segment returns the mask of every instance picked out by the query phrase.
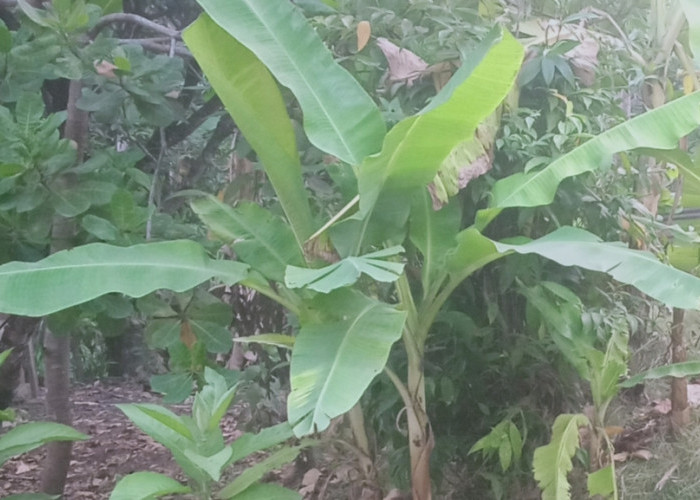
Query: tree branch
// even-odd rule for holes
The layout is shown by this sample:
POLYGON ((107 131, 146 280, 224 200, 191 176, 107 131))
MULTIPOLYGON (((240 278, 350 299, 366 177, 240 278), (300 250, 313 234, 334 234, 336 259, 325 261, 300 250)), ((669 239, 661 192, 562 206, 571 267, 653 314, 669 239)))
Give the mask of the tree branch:
POLYGON ((114 23, 126 23, 135 24, 150 30, 164 35, 170 38, 180 39, 181 35, 179 31, 163 26, 148 19, 134 14, 120 13, 116 13, 107 15, 101 18, 89 33, 90 38, 94 38, 99 32, 107 26, 114 23))
MULTIPOLYGON (((145 49, 153 52, 170 54, 171 46, 168 38, 143 38, 141 39, 119 39, 119 44, 131 44, 140 45, 145 49)), ((194 58, 190 51, 185 48, 182 44, 176 44, 174 47, 173 53, 181 57, 190 58, 194 58)))

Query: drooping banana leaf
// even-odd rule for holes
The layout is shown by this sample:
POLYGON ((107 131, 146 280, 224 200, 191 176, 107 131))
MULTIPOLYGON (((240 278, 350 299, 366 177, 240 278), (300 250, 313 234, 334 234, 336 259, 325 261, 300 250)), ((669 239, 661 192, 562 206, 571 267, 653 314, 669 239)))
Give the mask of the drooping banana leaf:
POLYGON ((639 148, 672 149, 676 147, 680 138, 688 134, 700 125, 700 92, 696 92, 638 116, 596 136, 577 148, 553 161, 550 165, 539 171, 530 173, 517 173, 499 181, 493 186, 490 207, 501 209, 509 207, 529 207, 546 205, 552 202, 559 184, 566 178, 592 171, 610 164, 613 154, 620 152, 639 148))
POLYGON ((13 262, 0 266, 0 312, 29 316, 41 316, 53 313, 112 292, 122 293, 132 297, 140 297, 161 288, 182 292, 215 277, 231 285, 246 278, 248 273, 248 266, 238 262, 210 259, 200 245, 191 241, 172 241, 137 245, 130 247, 117 247, 99 243, 91 244, 56 253, 38 262, 13 262))
POLYGON ((541 238, 520 244, 511 244, 493 241, 482 235, 474 228, 468 228, 458 235, 458 244, 447 264, 455 280, 459 281, 485 265, 512 252, 523 254, 536 254, 566 266, 576 266, 593 271, 604 272, 618 281, 633 286, 648 295, 672 307, 688 309, 700 309, 700 279, 663 263, 650 253, 631 249, 621 243, 604 242, 593 234, 581 229, 565 226, 541 238))
POLYGON ((513 84, 521 63, 523 51, 519 43, 507 32, 495 31, 482 42, 428 106, 418 114, 401 121, 387 134, 380 154, 367 158, 360 167, 358 181, 360 196, 360 215, 369 218, 382 191, 402 193, 427 185, 436 174, 442 163, 456 145, 472 137, 478 125, 495 110, 505 97, 513 84))
POLYGON ((291 363, 291 392, 288 398, 288 420, 293 426, 295 435, 301 436, 326 429, 332 419, 350 410, 356 403, 374 378, 385 366, 392 344, 400 338, 407 314, 388 305, 368 298, 358 292, 344 288, 327 295, 319 295, 313 304, 316 309, 334 317, 325 322, 303 324, 295 342, 291 363))
MULTIPOLYGON (((385 132, 385 125, 378 108, 357 81, 343 68, 334 61, 332 55, 298 9, 287 0, 197 0, 205 12, 221 27, 258 57, 281 84, 289 88, 298 100, 304 115, 304 128, 309 139, 318 148, 351 164, 359 164, 365 156, 376 153, 380 148, 385 132)), ((218 52, 228 49, 211 47, 214 51, 212 57, 218 57, 218 52)))
POLYGON ((250 51, 203 13, 198 20, 183 32, 183 37, 219 97, 264 165, 265 170, 289 221, 300 248, 313 231, 311 214, 302 177, 302 171, 294 131, 278 86, 263 63, 250 51))
POLYGON ((251 203, 242 204, 234 209, 212 196, 192 201, 191 206, 194 211, 210 230, 226 243, 231 244, 239 259, 249 264, 267 278, 282 283, 287 265, 301 265, 305 262, 300 249, 295 243, 294 237, 289 227, 280 219, 258 205, 251 203))

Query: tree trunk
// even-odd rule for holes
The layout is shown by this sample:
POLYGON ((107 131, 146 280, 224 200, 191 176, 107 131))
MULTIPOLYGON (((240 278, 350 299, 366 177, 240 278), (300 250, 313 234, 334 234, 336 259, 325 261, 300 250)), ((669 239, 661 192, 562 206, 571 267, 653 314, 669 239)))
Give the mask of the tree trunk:
MULTIPOLYGON (((71 343, 69 335, 56 335, 47 329, 44 344, 44 352, 47 414, 51 420, 70 426, 72 422, 70 402, 70 361, 71 343)), ((44 493, 55 495, 62 495, 71 459, 72 442, 49 442, 41 480, 41 488, 44 493)), ((81 94, 82 85, 80 81, 71 81, 67 109, 67 119, 63 136, 75 142, 78 161, 82 161, 87 139, 87 113, 77 108, 76 104, 81 94)), ((75 228, 74 221, 55 215, 52 231, 52 253, 72 247, 75 228)), ((61 180, 69 186, 77 181, 73 176, 67 175, 61 180)))
MULTIPOLYGON (((688 404, 688 390, 686 377, 679 378, 673 377, 671 384, 671 419, 672 427, 676 432, 690 423, 690 410, 688 404)), ((684 310, 675 308, 673 310, 673 320, 671 330, 671 345, 672 363, 686 362, 687 358, 687 352, 684 337, 683 321, 684 319, 684 310)))
POLYGON ((423 366, 423 360, 409 352, 408 369, 408 382, 407 387, 413 407, 407 409, 411 470, 412 500, 431 500, 430 456, 434 447, 434 438, 426 409, 425 388, 423 366))
MULTIPOLYGON (((68 425, 72 425, 72 418, 70 404, 70 335, 58 336, 47 330, 45 334, 44 349, 46 400, 48 417, 53 421, 68 425)), ((53 495, 61 495, 63 492, 71 458, 72 443, 68 441, 63 442, 54 442, 47 444, 47 453, 41 478, 41 490, 45 493, 53 495)))

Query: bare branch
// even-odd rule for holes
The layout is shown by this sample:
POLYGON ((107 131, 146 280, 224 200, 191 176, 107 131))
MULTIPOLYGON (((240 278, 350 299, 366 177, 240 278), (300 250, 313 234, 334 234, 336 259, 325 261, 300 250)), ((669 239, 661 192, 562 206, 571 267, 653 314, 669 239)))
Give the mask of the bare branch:
POLYGON ((164 35, 170 38, 180 39, 180 32, 154 22, 146 18, 134 14, 124 13, 116 13, 103 16, 92 29, 88 35, 93 38, 103 29, 110 24, 123 22, 138 25, 150 30, 164 35))
MULTIPOLYGON (((171 48, 170 39, 166 38, 154 38, 152 39, 119 39, 119 44, 135 44, 140 45, 145 49, 153 52, 170 54, 171 48)), ((183 44, 175 44, 173 50, 173 54, 181 57, 194 58, 190 51, 185 48, 183 44)))

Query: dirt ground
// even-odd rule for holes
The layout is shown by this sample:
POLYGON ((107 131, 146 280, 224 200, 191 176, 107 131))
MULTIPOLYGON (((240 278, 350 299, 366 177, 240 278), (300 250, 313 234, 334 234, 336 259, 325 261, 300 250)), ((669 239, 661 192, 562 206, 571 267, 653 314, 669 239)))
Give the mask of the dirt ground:
MULTIPOLYGON (((161 397, 145 389, 143 385, 133 381, 114 380, 74 387, 72 398, 74 425, 76 429, 90 436, 90 440, 73 443, 73 458, 68 476, 64 498, 69 500, 107 499, 120 477, 137 471, 151 471, 163 473, 184 483, 185 478, 166 448, 153 440, 130 422, 115 405, 121 403, 161 403, 161 397)), ((377 488, 359 477, 356 461, 345 454, 332 456, 326 450, 321 461, 308 462, 300 459, 278 471, 269 474, 264 478, 300 492, 305 500, 379 500, 383 498, 393 500, 403 498, 395 490, 387 496, 381 495, 377 488)), ((0 498, 13 494, 38 491, 40 475, 45 452, 40 448, 8 461, 0 469, 0 498)), ((222 420, 222 429, 226 442, 231 442, 243 433, 237 422, 244 420, 245 409, 234 405, 222 420)), ((13 405, 18 414, 18 423, 44 419, 44 403, 41 399, 13 405)), ((228 472, 231 479, 244 467, 262 458, 258 456, 228 472)), ((189 404, 168 406, 176 413, 189 413, 189 404)))
MULTIPOLYGON (((134 383, 109 384, 99 382, 88 386, 76 387, 72 396, 74 425, 76 429, 90 436, 90 440, 74 443, 71 467, 67 480, 65 498, 78 500, 87 499, 107 499, 117 480, 127 474, 142 470, 159 472, 180 480, 184 479, 167 449, 146 435, 133 425, 115 405, 119 403, 143 402, 158 403, 160 398, 134 383)), ((9 461, 0 470, 0 497, 10 494, 37 491, 42 461, 46 452, 40 448, 9 461)), ((43 416, 43 401, 29 401, 16 408, 21 418, 29 420, 41 420, 43 416)), ((234 439, 237 435, 233 414, 229 414, 224 418, 223 428, 226 439, 234 439)), ((186 411, 187 407, 183 405, 180 412, 186 411)))

